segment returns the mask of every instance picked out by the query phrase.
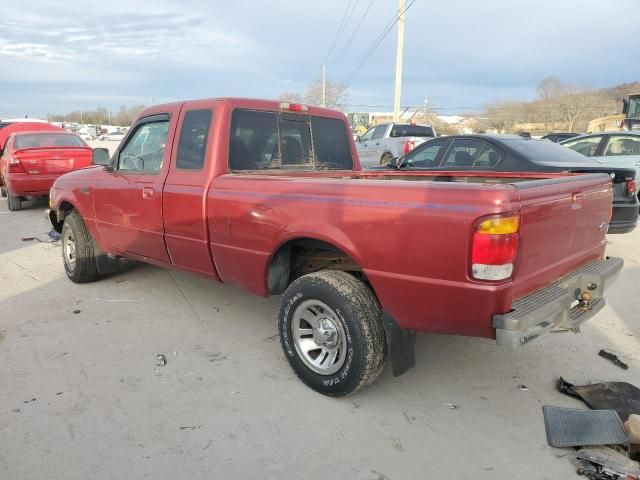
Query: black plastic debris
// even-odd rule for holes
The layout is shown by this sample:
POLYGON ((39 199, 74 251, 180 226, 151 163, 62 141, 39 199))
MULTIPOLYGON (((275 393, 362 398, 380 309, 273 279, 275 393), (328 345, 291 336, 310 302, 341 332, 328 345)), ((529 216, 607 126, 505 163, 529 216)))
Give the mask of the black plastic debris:
POLYGON ((626 363, 622 362, 617 355, 613 353, 603 349, 599 351, 598 355, 606 359, 610 360, 617 366, 625 370, 627 370, 629 367, 626 363))
POLYGON ((584 401, 590 408, 598 410, 603 409, 611 409, 617 412, 622 421, 626 421, 631 414, 636 414, 640 412, 640 389, 633 385, 625 382, 606 382, 584 386, 576 386, 560 378, 557 387, 559 391, 567 395, 584 401))
POLYGON ((551 446, 561 448, 583 446, 614 445, 628 443, 628 437, 624 426, 617 413, 613 410, 585 410, 547 406, 543 406, 543 412, 548 444, 551 446))
POLYGON ((52 230, 48 232, 48 236, 54 241, 56 241, 60 239, 61 238, 61 234, 54 230, 52 230))
POLYGON ((166 356, 163 354, 158 354, 157 356, 158 362, 157 366, 165 366, 167 362, 166 356))

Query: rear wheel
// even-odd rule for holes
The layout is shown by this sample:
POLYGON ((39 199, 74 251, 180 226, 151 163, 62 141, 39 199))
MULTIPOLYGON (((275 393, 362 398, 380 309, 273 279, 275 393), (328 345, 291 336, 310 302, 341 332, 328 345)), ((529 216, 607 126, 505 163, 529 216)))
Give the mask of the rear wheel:
POLYGON ((380 165, 382 166, 386 166, 393 158, 393 157, 389 152, 385 152, 381 157, 380 161, 380 165))
POLYGON ((350 274, 340 271, 322 271, 300 277, 287 288, 281 302, 278 317, 278 327, 283 350, 292 368, 302 381, 311 388, 325 395, 336 397, 352 394, 373 382, 383 370, 386 358, 386 342, 380 307, 372 291, 362 282, 350 274))
POLYGON ((22 201, 21 197, 17 196, 14 196, 9 193, 8 194, 7 201, 8 205, 8 209, 11 211, 18 211, 22 209, 22 201))
POLYGON ((1 187, 0 185, 0 195, 4 198, 8 197, 7 196, 7 193, 6 186, 2 185, 1 187))
POLYGON ((93 240, 81 216, 74 212, 65 218, 62 230, 61 237, 63 261, 66 273, 69 279, 75 283, 85 283, 93 281, 99 278, 94 249, 93 240))

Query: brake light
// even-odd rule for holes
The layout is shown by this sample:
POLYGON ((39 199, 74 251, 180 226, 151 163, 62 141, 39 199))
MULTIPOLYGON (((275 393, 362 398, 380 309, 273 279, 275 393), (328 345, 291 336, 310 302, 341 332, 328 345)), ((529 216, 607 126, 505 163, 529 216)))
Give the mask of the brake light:
POLYGON ((637 188, 637 180, 632 180, 627 182, 627 194, 631 196, 635 195, 637 188))
POLYGON ((306 112, 308 111, 308 107, 309 106, 300 104, 282 102, 284 103, 280 103, 280 109, 295 112, 306 112))
POLYGON ((10 157, 8 163, 8 172, 11 173, 26 173, 20 161, 17 157, 10 157))
POLYGON ((415 149, 415 141, 405 141, 404 144, 403 150, 404 154, 406 154, 410 152, 414 147, 415 149))
POLYGON ((519 216, 510 216, 508 217, 497 217, 485 220, 479 224, 474 232, 471 257, 472 275, 474 279, 497 281, 506 279, 512 276, 513 268, 517 253, 519 234, 519 216))

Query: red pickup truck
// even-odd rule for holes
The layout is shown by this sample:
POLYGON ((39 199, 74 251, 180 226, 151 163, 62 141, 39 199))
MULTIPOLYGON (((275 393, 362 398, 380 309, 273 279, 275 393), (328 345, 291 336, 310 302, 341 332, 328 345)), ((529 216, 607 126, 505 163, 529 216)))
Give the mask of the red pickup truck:
POLYGON ((68 277, 75 282, 90 282, 116 269, 120 257, 191 271, 219 281, 234 283, 259 296, 282 295, 277 324, 283 350, 294 371, 310 387, 331 397, 349 394, 372 382, 381 373, 388 355, 395 376, 414 365, 415 332, 433 332, 490 338, 507 347, 520 346, 555 328, 575 330, 604 306, 603 294, 621 271, 622 259, 605 257, 606 233, 611 214, 612 184, 607 174, 567 175, 540 173, 448 172, 362 172, 346 118, 339 112, 296 104, 240 99, 214 99, 154 106, 144 110, 110 160, 105 150, 94 149, 94 163, 100 166, 69 173, 56 180, 51 193, 51 222, 62 235, 63 262, 68 277))
POLYGON ((16 211, 22 209, 22 199, 26 197, 39 197, 49 195, 49 191, 56 178, 63 174, 74 170, 92 165, 92 149, 77 135, 63 131, 27 131, 9 134, 0 157, 0 183, 3 196, 7 197, 9 210, 16 211))

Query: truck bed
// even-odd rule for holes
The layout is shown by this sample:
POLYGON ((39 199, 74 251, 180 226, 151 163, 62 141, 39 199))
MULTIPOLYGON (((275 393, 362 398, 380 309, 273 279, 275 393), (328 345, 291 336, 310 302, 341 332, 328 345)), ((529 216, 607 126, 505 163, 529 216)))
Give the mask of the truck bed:
POLYGON ((384 307, 405 328, 422 331, 493 337, 492 314, 509 312, 514 301, 541 287, 552 283, 564 274, 603 256, 606 242, 602 225, 608 223, 611 213, 611 180, 605 175, 507 174, 454 174, 442 172, 391 173, 375 172, 346 174, 337 172, 331 176, 309 173, 292 175, 238 174, 218 176, 208 192, 208 212, 226 212, 210 219, 211 248, 220 277, 225 281, 241 284, 256 293, 266 294, 265 274, 275 246, 295 238, 315 238, 336 246, 360 266, 384 307), (512 280, 496 283, 471 279, 469 270, 470 240, 480 217, 517 212, 521 215, 521 243, 512 280))

